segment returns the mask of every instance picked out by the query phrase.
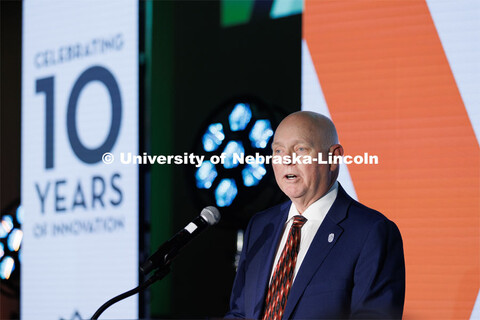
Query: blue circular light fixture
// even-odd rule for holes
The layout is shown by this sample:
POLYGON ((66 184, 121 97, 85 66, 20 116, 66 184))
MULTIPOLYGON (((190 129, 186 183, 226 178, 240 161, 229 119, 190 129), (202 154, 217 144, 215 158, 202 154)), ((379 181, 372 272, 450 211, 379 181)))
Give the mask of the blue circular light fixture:
POLYGON ((221 123, 216 123, 209 125, 209 126, 205 134, 203 135, 202 140, 203 146, 205 151, 209 152, 217 150, 218 148, 221 144, 225 137, 223 130, 223 127, 221 123))
POLYGON ((269 120, 264 119, 260 120, 257 120, 254 125, 250 132, 249 137, 253 147, 258 148, 266 148, 268 143, 270 139, 274 133, 269 120))
POLYGON ((20 247, 23 237, 23 232, 19 229, 16 228, 12 230, 8 237, 7 244, 10 251, 18 251, 20 247))
POLYGON ((248 164, 242 171, 243 182, 245 186, 249 187, 258 185, 261 180, 267 172, 263 164, 253 163, 255 164, 248 164))
POLYGON ((6 209, 0 217, 0 281, 18 281, 19 272, 14 270, 19 269, 20 263, 21 246, 23 238, 23 232, 20 227, 23 220, 23 207, 15 203, 6 208, 6 209))
POLYGON ((8 280, 13 272, 15 268, 15 262, 13 258, 9 256, 5 256, 0 263, 0 278, 4 280, 8 280))
POLYGON ((235 181, 236 180, 230 179, 222 179, 217 187, 215 191, 216 204, 220 207, 230 206, 237 195, 238 191, 235 181))
POLYGON ((206 161, 202 163, 202 164, 198 169, 195 174, 196 182, 197 187, 201 189, 209 189, 212 185, 214 181, 217 176, 217 172, 214 165, 210 161, 206 161))
POLYGON ((239 164, 239 162, 235 161, 235 155, 239 156, 243 154, 245 154, 245 150, 241 141, 229 141, 225 148, 223 152, 225 154, 225 158, 223 166, 227 169, 231 169, 237 167, 239 164))
POLYGON ((196 196, 202 206, 213 203, 222 208, 223 212, 232 219, 232 223, 243 221, 257 209, 273 205, 283 199, 276 186, 270 164, 251 162, 251 156, 255 157, 256 161, 272 154, 270 145, 273 139, 275 127, 284 116, 255 98, 231 99, 212 113, 209 119, 201 130, 193 148, 195 154, 204 156, 204 163, 198 168, 191 168, 190 175, 194 180, 196 196))
POLYGON ((249 123, 252 117, 252 112, 250 106, 250 104, 246 103, 237 103, 234 108, 230 114, 228 120, 229 118, 230 129, 233 131, 240 131, 245 129, 249 123))
POLYGON ((14 226, 13 220, 11 216, 10 215, 7 215, 3 216, 0 222, 0 238, 5 238, 13 228, 14 226))

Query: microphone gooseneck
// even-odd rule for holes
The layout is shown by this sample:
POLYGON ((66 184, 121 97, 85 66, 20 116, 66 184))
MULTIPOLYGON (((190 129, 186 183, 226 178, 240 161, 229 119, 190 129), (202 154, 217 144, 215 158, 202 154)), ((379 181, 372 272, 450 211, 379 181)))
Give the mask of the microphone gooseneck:
POLYGON ((143 274, 147 274, 157 268, 169 265, 173 259, 177 256, 178 252, 189 242, 209 226, 214 225, 219 222, 221 216, 219 210, 213 206, 208 206, 201 211, 200 215, 191 222, 183 229, 166 242, 160 246, 158 250, 146 260, 144 264, 139 268, 143 274))
POLYGON ((219 222, 221 216, 219 211, 216 207, 208 206, 201 211, 200 215, 187 225, 187 226, 166 242, 151 256, 147 260, 139 269, 146 275, 155 269, 155 273, 143 283, 135 288, 117 296, 104 303, 95 313, 90 320, 97 320, 100 315, 108 308, 112 305, 145 289, 155 282, 164 278, 170 272, 170 264, 183 246, 184 246, 198 234, 209 226, 214 225, 219 222))

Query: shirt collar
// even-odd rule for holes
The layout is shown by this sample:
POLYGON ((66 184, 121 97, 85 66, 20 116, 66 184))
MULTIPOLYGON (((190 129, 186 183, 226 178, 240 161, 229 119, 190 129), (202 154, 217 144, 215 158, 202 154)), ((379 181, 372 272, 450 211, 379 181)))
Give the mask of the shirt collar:
MULTIPOLYGON (((309 220, 316 220, 323 221, 330 208, 333 204, 337 196, 338 192, 338 183, 336 180, 335 182, 326 194, 319 199, 313 203, 304 211, 303 216, 309 220)), ((286 223, 293 219, 294 215, 300 215, 294 203, 292 201, 290 208, 288 216, 286 223)))

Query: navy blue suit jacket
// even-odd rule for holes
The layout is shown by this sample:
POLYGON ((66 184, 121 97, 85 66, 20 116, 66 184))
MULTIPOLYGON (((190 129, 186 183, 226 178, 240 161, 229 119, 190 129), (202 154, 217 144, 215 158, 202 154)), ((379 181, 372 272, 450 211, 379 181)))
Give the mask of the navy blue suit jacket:
MULTIPOLYGON (((351 198, 339 184, 337 198, 322 223, 305 257, 291 288, 284 311, 283 319, 325 319, 372 318, 389 319, 402 317, 405 291, 405 270, 403 248, 401 236, 397 226, 380 213, 364 206, 351 198), (329 234, 333 234, 333 241, 328 242, 329 234)), ((238 318, 257 319, 263 316, 264 303, 276 250, 281 237, 291 202, 290 201, 257 214, 251 220, 245 232, 243 249, 232 291, 229 311, 225 318, 238 318)))

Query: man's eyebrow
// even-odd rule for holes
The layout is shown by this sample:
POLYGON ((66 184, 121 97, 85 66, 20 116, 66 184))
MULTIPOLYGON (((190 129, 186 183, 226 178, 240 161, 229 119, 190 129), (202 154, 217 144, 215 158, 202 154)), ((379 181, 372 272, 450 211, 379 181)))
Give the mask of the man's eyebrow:
MULTIPOLYGON (((297 145, 301 144, 309 146, 313 145, 311 143, 307 141, 302 139, 298 139, 298 140, 293 141, 293 145, 297 145)), ((271 146, 274 147, 280 146, 284 146, 284 144, 283 143, 274 141, 271 146)))
MULTIPOLYGON (((305 144, 309 145, 312 144, 308 141, 304 139, 298 139, 291 141, 291 144, 296 145, 301 144, 305 144)), ((274 144, 279 145, 284 145, 281 143, 277 142, 273 142, 272 145, 274 144)))

